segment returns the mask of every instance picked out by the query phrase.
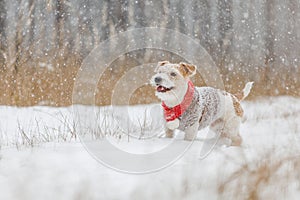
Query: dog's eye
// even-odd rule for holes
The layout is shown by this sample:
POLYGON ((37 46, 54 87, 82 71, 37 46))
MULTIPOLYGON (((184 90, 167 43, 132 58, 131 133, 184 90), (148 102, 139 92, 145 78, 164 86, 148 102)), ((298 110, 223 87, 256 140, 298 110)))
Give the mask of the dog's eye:
POLYGON ((177 75, 175 72, 171 72, 170 75, 174 77, 177 75))

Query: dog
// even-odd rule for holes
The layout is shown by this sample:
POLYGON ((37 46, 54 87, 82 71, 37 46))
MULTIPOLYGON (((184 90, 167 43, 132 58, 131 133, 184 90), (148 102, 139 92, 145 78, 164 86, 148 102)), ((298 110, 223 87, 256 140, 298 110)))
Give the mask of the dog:
POLYGON ((162 105, 164 112, 166 131, 166 137, 173 138, 175 128, 185 132, 184 139, 190 141, 194 139, 198 131, 209 126, 209 130, 213 132, 223 140, 225 145, 231 146, 240 146, 242 142, 242 139, 239 132, 240 125, 243 119, 244 112, 241 106, 240 102, 248 96, 252 88, 253 82, 248 82, 242 91, 234 95, 222 90, 209 87, 195 87, 191 81, 190 78, 196 74, 197 67, 194 65, 182 62, 178 64, 171 63, 168 61, 159 62, 155 70, 155 74, 151 79, 151 85, 156 88, 155 95, 162 101, 162 105))

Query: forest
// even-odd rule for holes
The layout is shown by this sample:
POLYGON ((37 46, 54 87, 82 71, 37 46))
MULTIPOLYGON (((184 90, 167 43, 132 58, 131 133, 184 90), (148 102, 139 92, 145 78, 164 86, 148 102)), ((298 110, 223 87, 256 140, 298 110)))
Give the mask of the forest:
MULTIPOLYGON (((251 1, 235 0, 193 0, 188 2, 177 0, 159 0, 155 1, 125 0, 114 1, 104 0, 21 0, 14 1, 0 0, 0 104, 25 106, 30 105, 48 105, 59 106, 72 104, 72 90, 77 72, 83 61, 91 51, 104 41, 120 33, 130 30, 146 27, 158 27, 178 31, 199 42, 211 56, 221 72, 225 87, 228 91, 235 91, 242 88, 245 82, 254 81, 256 86, 251 97, 287 95, 299 96, 300 78, 299 62, 300 42, 300 3, 296 0, 255 0, 251 1)), ((168 52, 164 52, 168 55, 163 58, 159 56, 163 53, 158 50, 149 56, 152 52, 146 49, 122 55, 127 59, 117 60, 111 64, 113 69, 105 73, 111 84, 103 88, 99 82, 99 93, 106 94, 106 90, 113 87, 120 76, 127 70, 137 64, 155 63, 163 59, 168 59, 177 63, 181 59, 168 52)), ((97 103, 102 105, 111 103, 109 98, 102 98, 98 95, 97 103)), ((148 101, 138 100, 133 100, 133 103, 144 103, 148 101)), ((202 63, 193 63, 200 66, 202 63)), ((168 34, 161 36, 167 38, 168 34)))

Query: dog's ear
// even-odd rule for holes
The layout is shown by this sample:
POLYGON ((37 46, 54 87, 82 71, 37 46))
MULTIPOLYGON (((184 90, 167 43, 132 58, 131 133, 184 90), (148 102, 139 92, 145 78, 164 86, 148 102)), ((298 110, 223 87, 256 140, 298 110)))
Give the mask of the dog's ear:
POLYGON ((162 62, 158 62, 159 67, 160 66, 164 66, 165 64, 169 64, 171 62, 167 61, 160 61, 162 62))
POLYGON ((160 61, 162 62, 158 62, 158 64, 154 72, 157 73, 160 66, 165 66, 163 65, 171 63, 168 61, 160 61))
POLYGON ((180 67, 180 71, 182 74, 182 75, 186 77, 186 76, 190 77, 196 74, 197 67, 195 65, 189 64, 182 62, 179 63, 180 67))

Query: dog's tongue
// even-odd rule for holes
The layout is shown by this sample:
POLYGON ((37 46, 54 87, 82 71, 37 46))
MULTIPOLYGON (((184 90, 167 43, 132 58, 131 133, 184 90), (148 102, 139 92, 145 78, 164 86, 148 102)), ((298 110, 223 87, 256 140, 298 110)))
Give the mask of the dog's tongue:
POLYGON ((158 86, 157 89, 158 92, 166 92, 166 88, 162 86, 158 86))

